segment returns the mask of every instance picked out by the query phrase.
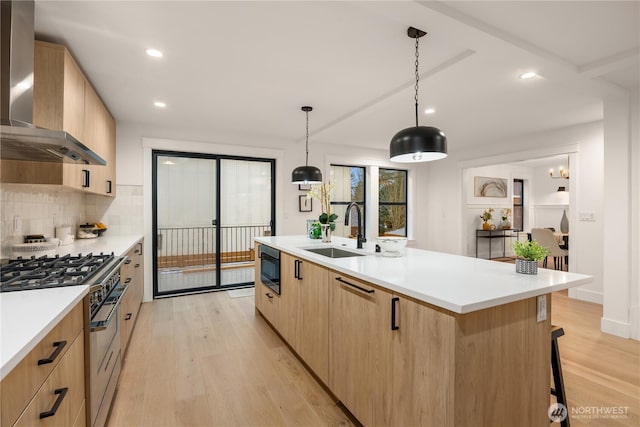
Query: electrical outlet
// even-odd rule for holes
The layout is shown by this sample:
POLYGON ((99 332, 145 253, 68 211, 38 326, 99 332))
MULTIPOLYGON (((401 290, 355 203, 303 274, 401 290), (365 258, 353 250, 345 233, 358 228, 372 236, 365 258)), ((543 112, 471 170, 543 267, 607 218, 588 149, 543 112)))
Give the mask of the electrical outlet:
POLYGON ((537 321, 538 323, 543 321, 547 319, 547 297, 546 295, 542 295, 537 297, 537 321))
POLYGON ((13 219, 13 229, 14 233, 20 234, 21 233, 22 223, 20 216, 15 215, 13 219))

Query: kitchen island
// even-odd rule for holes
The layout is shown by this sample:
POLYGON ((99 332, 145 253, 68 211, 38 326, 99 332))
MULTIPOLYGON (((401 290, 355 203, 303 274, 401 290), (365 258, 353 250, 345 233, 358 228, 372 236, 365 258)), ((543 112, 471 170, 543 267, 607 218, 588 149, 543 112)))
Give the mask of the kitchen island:
POLYGON ((256 237, 256 242, 281 250, 280 295, 263 285, 256 268, 256 308, 306 364, 319 380, 365 425, 437 425, 447 426, 496 425, 542 426, 549 423, 547 412, 550 400, 550 293, 589 283, 592 277, 579 274, 542 269, 534 276, 516 274, 514 265, 408 248, 404 257, 388 258, 373 252, 374 244, 368 243, 363 250, 355 250, 355 241, 334 237, 331 246, 366 255, 331 258, 306 250, 328 245, 299 236, 256 237))

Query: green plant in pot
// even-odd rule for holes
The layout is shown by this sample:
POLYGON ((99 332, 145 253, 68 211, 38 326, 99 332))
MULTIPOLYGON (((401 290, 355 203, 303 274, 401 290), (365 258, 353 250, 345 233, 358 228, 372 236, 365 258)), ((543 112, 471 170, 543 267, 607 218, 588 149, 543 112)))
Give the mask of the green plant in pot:
POLYGON ((537 274, 538 262, 546 258, 548 254, 548 250, 546 247, 539 245, 535 240, 523 242, 517 241, 513 243, 512 247, 517 257, 516 260, 516 272, 524 274, 537 274))

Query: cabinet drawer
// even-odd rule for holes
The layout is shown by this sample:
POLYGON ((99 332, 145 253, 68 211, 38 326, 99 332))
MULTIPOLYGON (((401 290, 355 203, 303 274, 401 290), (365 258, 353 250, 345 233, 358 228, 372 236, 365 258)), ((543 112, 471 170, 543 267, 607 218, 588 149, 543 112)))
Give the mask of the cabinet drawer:
POLYGON ((36 346, 3 380, 0 387, 4 390, 11 390, 10 393, 2 393, 1 400, 1 424, 6 427, 13 424, 43 383, 53 370, 61 361, 78 335, 83 329, 83 302, 79 302, 69 314, 62 319, 46 337, 39 342, 36 346))
POLYGON ((80 333, 65 355, 42 386, 18 420, 14 427, 33 426, 69 426, 73 425, 85 400, 84 361, 84 335, 80 333), (47 412, 48 416, 41 419, 47 412))

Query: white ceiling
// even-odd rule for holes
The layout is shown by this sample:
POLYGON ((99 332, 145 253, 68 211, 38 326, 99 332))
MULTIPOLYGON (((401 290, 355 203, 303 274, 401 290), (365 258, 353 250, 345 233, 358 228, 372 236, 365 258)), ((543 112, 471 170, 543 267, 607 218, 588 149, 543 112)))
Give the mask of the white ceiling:
POLYGON ((420 124, 439 127, 447 134, 450 152, 532 133, 602 119, 602 98, 605 94, 639 90, 639 1, 439 2, 388 1, 325 2, 225 2, 149 1, 135 2, 71 1, 37 1, 36 6, 36 37, 66 44, 119 123, 194 130, 211 135, 211 140, 230 143, 249 140, 258 145, 281 145, 304 140, 305 119, 299 107, 310 104, 315 109, 310 115, 311 144, 329 143, 386 149, 394 133, 413 124, 414 41, 406 36, 406 28, 413 25, 430 33, 420 41, 420 108, 436 107, 436 115, 420 116, 420 124), (526 82, 517 78, 521 71, 534 69, 543 77, 526 82), (163 59, 152 59, 144 53, 150 46, 164 51, 163 59), (151 105, 157 99, 169 105, 161 111, 151 105))

